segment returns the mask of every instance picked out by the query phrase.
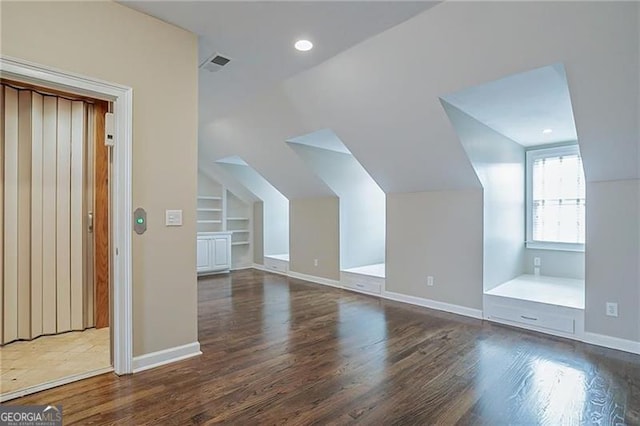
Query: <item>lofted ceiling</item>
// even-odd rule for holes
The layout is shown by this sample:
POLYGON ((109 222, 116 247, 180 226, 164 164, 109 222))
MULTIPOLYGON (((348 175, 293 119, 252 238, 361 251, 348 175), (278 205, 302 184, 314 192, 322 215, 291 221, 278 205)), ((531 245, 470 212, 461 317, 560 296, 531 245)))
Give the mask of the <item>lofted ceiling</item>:
MULTIPOLYGON (((478 189, 482 187, 439 100, 449 94, 473 93, 461 101, 464 110, 523 144, 533 143, 522 135, 554 127, 553 138, 572 139, 577 130, 587 181, 622 180, 639 176, 638 113, 640 41, 637 37, 640 7, 630 2, 446 2, 437 5, 396 2, 310 3, 125 3, 202 35, 203 59, 215 50, 234 58, 228 69, 212 74, 201 71, 200 96, 199 162, 205 167, 224 157, 238 155, 289 199, 335 195, 284 142, 325 129, 330 129, 386 193, 478 189), (310 37, 317 47, 304 55, 290 46, 299 37, 310 37), (524 130, 506 128, 504 116, 528 128, 524 130), (549 86, 555 97, 539 97, 539 90, 549 86), (564 67, 543 68, 560 62, 564 67), (487 98, 493 99, 493 106, 486 106, 487 98), (528 124, 523 117, 537 117, 528 124)), ((327 144, 320 138, 313 143, 327 144)))
POLYGON ((360 42, 404 21, 436 4, 430 1, 376 1, 372 2, 352 1, 267 2, 223 1, 121 1, 122 4, 193 32, 199 36, 200 63, 216 52, 231 58, 231 62, 218 72, 200 70, 199 93, 199 106, 200 122, 210 122, 227 114, 250 99, 262 90, 322 62, 360 42), (295 41, 304 38, 314 42, 314 48, 308 52, 298 52, 292 47, 295 41))
POLYGON ((476 86, 442 97, 446 101, 503 135, 524 146, 532 146, 559 142, 576 141, 577 137, 570 95, 564 67, 562 64, 557 64, 519 73, 494 81, 476 86))

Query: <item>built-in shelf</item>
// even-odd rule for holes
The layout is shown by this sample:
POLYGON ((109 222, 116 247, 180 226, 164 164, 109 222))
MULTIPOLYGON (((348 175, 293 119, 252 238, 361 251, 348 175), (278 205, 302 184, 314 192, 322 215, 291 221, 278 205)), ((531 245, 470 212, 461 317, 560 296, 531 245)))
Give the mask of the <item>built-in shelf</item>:
POLYGON ((237 233, 248 233, 251 231, 247 229, 248 230, 229 230, 230 232, 237 233))
POLYGON ((220 220, 198 220, 197 223, 219 224, 223 222, 220 220))
POLYGON ((223 210, 220 208, 198 208, 197 211, 206 212, 220 212, 223 210))
POLYGON ((236 242, 232 242, 232 246, 248 245, 251 243, 248 241, 240 241, 236 242))
POLYGON ((198 196, 198 199, 205 200, 222 200, 222 197, 218 196, 198 196))
POLYGON ((228 217, 227 220, 232 221, 247 221, 250 219, 247 217, 228 217))

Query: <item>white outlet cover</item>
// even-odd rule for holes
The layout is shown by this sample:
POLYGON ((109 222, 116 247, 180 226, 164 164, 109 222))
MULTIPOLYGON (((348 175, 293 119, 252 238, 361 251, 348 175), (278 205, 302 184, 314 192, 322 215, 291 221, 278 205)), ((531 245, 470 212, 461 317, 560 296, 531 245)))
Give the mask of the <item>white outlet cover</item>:
POLYGON ((534 266, 541 266, 541 258, 539 257, 534 257, 534 266))
POLYGON ((618 317, 618 303, 611 302, 607 302, 606 305, 606 314, 607 316, 618 317))
POLYGON ((165 225, 168 226, 182 226, 182 210, 166 210, 165 215, 165 225))

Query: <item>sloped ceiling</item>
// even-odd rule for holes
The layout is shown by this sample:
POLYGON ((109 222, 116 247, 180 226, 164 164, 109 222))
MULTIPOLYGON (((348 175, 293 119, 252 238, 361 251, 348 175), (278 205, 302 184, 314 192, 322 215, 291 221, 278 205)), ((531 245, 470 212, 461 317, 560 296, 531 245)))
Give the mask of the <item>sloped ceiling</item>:
POLYGON ((442 99, 515 142, 527 147, 545 144, 573 141, 577 139, 569 89, 563 64, 555 64, 510 76, 478 86, 472 87, 455 93, 442 96, 442 99), (551 132, 545 133, 548 128, 551 132))
POLYGON ((226 171, 258 198, 266 202, 284 203, 288 203, 285 197, 262 176, 243 160, 240 157, 234 156, 219 159, 216 163, 220 168, 226 171))
POLYGON ((236 114, 201 126, 199 134, 199 162, 206 165, 224 157, 236 155, 241 157, 283 194, 289 199, 298 198, 333 196, 331 190, 309 170, 302 160, 284 144, 289 137, 309 133, 312 129, 306 126, 279 87, 257 98, 249 105, 236 114))
POLYGON ((213 155, 239 153, 288 197, 328 194, 327 188, 313 176, 285 145, 284 140, 323 128, 331 128, 387 193, 452 189, 481 188, 474 172, 439 101, 439 96, 499 79, 506 76, 560 62, 564 63, 571 92, 575 120, 588 181, 638 178, 638 110, 639 76, 638 3, 554 2, 445 2, 340 54, 316 67, 290 78, 258 97, 248 106, 201 129, 201 145, 213 155))
POLYGON ((199 78, 200 93, 199 100, 199 110, 201 121, 209 121, 231 111, 263 90, 287 78, 327 60, 338 53, 437 4, 431 1, 188 1, 121 1, 127 6, 146 13, 196 33, 200 36, 199 50, 201 63, 216 52, 231 57, 231 62, 218 72, 200 71, 199 78), (293 49, 293 43, 300 38, 308 38, 316 44, 312 51, 302 54, 293 49))
POLYGON ((322 129, 315 132, 289 139, 288 142, 305 145, 313 147, 332 151, 345 154, 352 155, 348 149, 336 135, 329 129, 322 129))

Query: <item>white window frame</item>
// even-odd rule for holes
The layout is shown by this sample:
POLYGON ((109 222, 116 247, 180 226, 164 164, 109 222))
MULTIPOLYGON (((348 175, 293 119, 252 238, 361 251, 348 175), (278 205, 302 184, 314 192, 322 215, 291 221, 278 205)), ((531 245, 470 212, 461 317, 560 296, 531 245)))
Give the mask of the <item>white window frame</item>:
POLYGON ((534 161, 541 158, 580 154, 578 144, 570 144, 546 148, 532 147, 526 151, 526 177, 525 181, 526 187, 526 248, 533 249, 539 249, 565 251, 585 252, 585 244, 579 243, 567 243, 559 242, 537 241, 533 240, 533 181, 532 177, 534 161))

